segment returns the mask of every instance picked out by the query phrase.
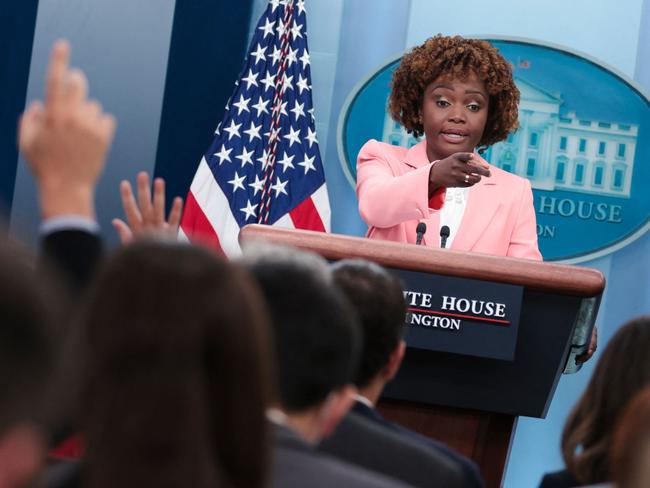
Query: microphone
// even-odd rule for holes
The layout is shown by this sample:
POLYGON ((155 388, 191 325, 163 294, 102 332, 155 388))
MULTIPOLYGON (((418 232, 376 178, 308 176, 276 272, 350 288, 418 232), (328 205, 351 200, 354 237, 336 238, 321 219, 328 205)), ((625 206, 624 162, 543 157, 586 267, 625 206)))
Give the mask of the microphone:
POLYGON ((417 237, 416 240, 416 245, 421 245, 423 237, 426 231, 427 227, 425 223, 423 222, 419 222, 416 228, 417 237))
POLYGON ((450 234, 450 228, 446 225, 445 225, 441 227, 440 232, 441 244, 441 248, 445 248, 447 240, 450 234))

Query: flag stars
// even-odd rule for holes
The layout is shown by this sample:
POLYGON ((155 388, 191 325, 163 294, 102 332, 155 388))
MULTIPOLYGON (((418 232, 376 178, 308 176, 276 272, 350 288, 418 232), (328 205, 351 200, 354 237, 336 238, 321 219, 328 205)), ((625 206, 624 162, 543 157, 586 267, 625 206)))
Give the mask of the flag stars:
POLYGON ((269 100, 264 100, 262 96, 259 96, 259 98, 257 104, 253 105, 253 108, 257 110, 257 118, 258 116, 259 118, 262 113, 269 113, 267 106, 269 102, 269 100))
POLYGON ((303 71, 306 67, 306 66, 310 65, 310 56, 307 50, 308 49, 304 49, 302 56, 299 59, 301 62, 303 66, 303 71))
POLYGON ((225 161, 232 162, 230 158, 230 154, 233 148, 227 149, 224 147, 226 146, 222 144, 220 151, 213 155, 219 158, 219 165, 220 165, 225 161))
POLYGON ((228 181, 229 184, 233 185, 233 193, 234 193, 239 189, 240 189, 245 191, 244 182, 246 178, 246 175, 239 176, 237 172, 236 171, 232 180, 228 181))
POLYGON ((285 72, 285 74, 282 81, 283 89, 284 93, 285 92, 289 90, 293 90, 292 81, 293 83, 293 75, 288 77, 287 77, 285 72))
POLYGON ((240 160, 241 162, 241 166, 242 168, 247 164, 251 164, 253 167, 254 165, 252 158, 254 151, 255 150, 247 151, 245 147, 243 148, 242 149, 242 153, 239 155, 235 156, 235 158, 240 160))
POLYGON ((304 168, 304 172, 305 176, 310 170, 316 171, 316 169, 314 163, 316 156, 308 157, 305 153, 305 157, 303 161, 298 163, 298 165, 304 168))
MULTIPOLYGON (((272 34, 274 30, 274 26, 275 22, 271 22, 268 18, 265 21, 265 25, 263 26, 258 27, 258 30, 262 30, 264 34, 262 39, 266 39, 267 35, 272 34)), ((277 8, 277 3, 276 6, 277 8)))
POLYGON ((308 133, 306 137, 309 142, 309 148, 311 148, 314 143, 318 144, 318 141, 316 137, 316 132, 312 131, 310 127, 307 128, 308 133))
POLYGON ((256 160, 262 165, 262 169, 265 170, 270 161, 269 162, 270 156, 270 154, 268 154, 265 148, 261 157, 256 160))
POLYGON ((288 116, 288 113, 286 109, 288 102, 282 102, 280 105, 276 104, 273 108, 273 114, 277 114, 278 110, 281 115, 288 116))
POLYGON ((250 90, 251 85, 258 86, 257 79, 258 73, 253 73, 251 68, 250 68, 246 77, 242 78, 242 81, 245 81, 247 85, 247 90, 250 90))
POLYGON ((278 164, 282 165, 283 169, 283 175, 289 168, 293 169, 296 168, 292 162, 295 156, 295 155, 290 156, 285 152, 283 157, 282 159, 278 161, 278 164))
POLYGON ((230 141, 234 136, 239 137, 240 137, 239 128, 240 128, 242 124, 235 124, 235 120, 231 120, 230 126, 225 128, 224 127, 224 132, 228 132, 228 140, 230 141))
POLYGON ((304 25, 300 24, 295 24, 291 29, 291 33, 294 40, 298 39, 303 37, 301 31, 304 25))
MULTIPOLYGON (((260 131, 262 127, 262 124, 261 124, 257 126, 251 121, 250 126, 251 127, 243 132, 248 135, 249 139, 249 142, 252 142, 255 138, 259 138, 261 141, 260 131)), ((259 116, 259 111, 258 114, 259 116)))
POLYGON ((305 116, 304 107, 305 103, 299 104, 297 100, 295 102, 294 108, 290 110, 294 115, 294 116, 297 122, 301 116, 305 116))
POLYGON ((259 63, 259 62, 265 58, 265 52, 267 48, 267 46, 263 47, 258 43, 257 47, 255 51, 250 54, 255 57, 255 64, 259 63))
POLYGON ((243 111, 250 112, 248 105, 251 99, 251 98, 244 99, 244 98, 243 94, 240 94, 240 98, 238 102, 232 104, 235 108, 236 106, 238 110, 238 116, 239 114, 240 116, 243 111))
POLYGON ((295 49, 289 49, 289 51, 286 56, 287 68, 291 67, 293 63, 297 62, 297 54, 298 50, 297 48, 295 49))
POLYGON ((275 65, 282 57, 282 53, 280 48, 276 46, 274 46, 273 52, 270 56, 272 59, 272 65, 275 65))
POLYGON ((277 24, 277 33, 279 38, 283 38, 282 37, 289 28, 290 27, 286 26, 280 19, 277 24))
POLYGON ((275 184, 271 186, 272 190, 276 192, 275 195, 276 199, 280 194, 282 194, 289 196, 285 188, 289 180, 285 180, 284 182, 281 181, 279 177, 277 177, 276 182, 275 184))
POLYGON ((217 137, 212 147, 213 155, 208 152, 208 160, 213 172, 207 176, 216 180, 227 195, 233 213, 240 225, 255 222, 267 222, 272 208, 274 216, 287 212, 294 192, 299 191, 302 198, 303 184, 314 185, 323 181, 324 175, 318 149, 311 93, 312 89, 309 68, 311 60, 306 44, 307 28, 305 17, 305 0, 267 0, 269 7, 266 14, 256 27, 250 49, 245 61, 247 65, 235 85, 236 90, 226 106, 227 113, 217 128, 217 137), (279 202, 277 207, 270 207, 274 200, 279 202))
POLYGON ((305 10, 305 5, 304 0, 298 0, 296 3, 296 7, 298 10, 299 15, 303 13, 305 10))
MULTIPOLYGON (((289 142, 289 148, 291 148, 294 142, 299 143, 300 130, 296 130, 295 131, 293 127, 289 127, 289 134, 284 135, 284 138, 288 140, 289 142)), ((311 148, 311 143, 310 146, 311 148)))
POLYGON ((253 188, 254 192, 253 196, 256 196, 258 192, 262 191, 264 185, 264 181, 260 179, 258 175, 255 175, 255 180, 254 182, 249 184, 248 186, 252 188, 253 188))
POLYGON ((261 82, 264 86, 264 90, 266 91, 273 87, 274 87, 275 80, 275 76, 270 73, 272 72, 268 71, 265 77, 261 82))
POLYGON ((304 89, 309 90, 310 88, 307 82, 307 79, 302 76, 302 74, 299 74, 299 79, 296 85, 299 89, 299 92, 301 95, 304 89))
POLYGON ((240 209, 245 215, 245 219, 246 221, 250 219, 252 217, 256 217, 256 209, 258 205, 259 204, 252 204, 252 203, 249 198, 246 207, 240 209))
POLYGON ((275 141, 278 137, 281 129, 280 127, 276 127, 276 128, 270 130, 264 134, 268 139, 269 144, 270 144, 275 141))

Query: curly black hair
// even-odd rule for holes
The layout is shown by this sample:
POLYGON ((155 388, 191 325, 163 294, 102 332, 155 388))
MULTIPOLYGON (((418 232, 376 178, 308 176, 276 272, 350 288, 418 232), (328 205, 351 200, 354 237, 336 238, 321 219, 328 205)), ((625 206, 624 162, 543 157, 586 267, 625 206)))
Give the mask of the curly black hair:
POLYGON ((420 137, 424 130, 420 115, 426 86, 441 76, 450 76, 464 80, 473 75, 482 80, 489 95, 489 106, 486 126, 478 146, 486 147, 507 138, 508 134, 518 128, 518 106, 520 94, 513 80, 512 68, 495 47, 486 41, 474 39, 466 39, 460 36, 443 36, 439 34, 413 49, 403 57, 400 64, 393 74, 388 108, 393 119, 401 124, 416 137, 420 137))

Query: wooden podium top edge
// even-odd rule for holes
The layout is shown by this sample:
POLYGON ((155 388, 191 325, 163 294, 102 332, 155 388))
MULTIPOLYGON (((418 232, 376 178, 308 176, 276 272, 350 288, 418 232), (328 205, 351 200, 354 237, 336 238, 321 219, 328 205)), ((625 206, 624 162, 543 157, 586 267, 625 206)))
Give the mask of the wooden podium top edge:
POLYGON ((285 229, 251 223, 241 229, 239 237, 240 242, 260 240, 312 251, 328 259, 335 260, 347 258, 365 258, 387 267, 473 279, 521 285, 531 290, 583 297, 597 297, 604 291, 605 277, 600 271, 586 267, 549 263, 474 253, 456 251, 349 236, 311 231, 285 229))

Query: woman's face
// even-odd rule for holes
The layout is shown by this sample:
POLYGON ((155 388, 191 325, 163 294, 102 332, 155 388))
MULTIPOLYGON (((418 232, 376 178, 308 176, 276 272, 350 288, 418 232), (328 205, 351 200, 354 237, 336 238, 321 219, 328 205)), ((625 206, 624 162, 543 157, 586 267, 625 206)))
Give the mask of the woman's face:
POLYGON ((480 141, 484 130, 487 118, 489 97, 483 82, 472 74, 467 80, 462 80, 445 76, 440 77, 429 84, 424 91, 421 113, 427 145, 427 154, 430 161, 442 159, 458 152, 472 152, 480 141))

